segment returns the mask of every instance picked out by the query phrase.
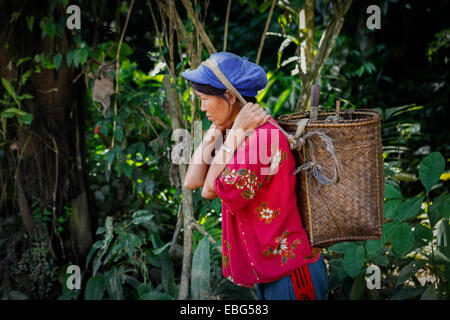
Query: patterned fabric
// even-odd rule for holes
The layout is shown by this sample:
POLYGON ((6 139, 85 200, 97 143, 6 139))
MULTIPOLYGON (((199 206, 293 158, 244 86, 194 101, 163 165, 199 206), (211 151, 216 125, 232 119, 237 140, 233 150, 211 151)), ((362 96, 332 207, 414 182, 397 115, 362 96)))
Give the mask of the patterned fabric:
POLYGON ((294 270, 303 265, 317 261, 320 256, 319 251, 310 247, 309 241, 301 221, 297 206, 295 177, 292 173, 295 169, 295 160, 285 136, 272 124, 267 122, 246 139, 237 150, 234 157, 215 181, 215 191, 222 201, 222 227, 223 273, 226 278, 239 285, 246 286, 251 286, 256 283, 265 283, 274 281, 288 275, 294 270))
POLYGON ((268 283, 256 284, 257 298, 260 300, 326 300, 327 296, 328 282, 327 267, 322 257, 320 257, 318 261, 314 263, 303 265, 292 272, 288 275, 276 281, 268 283))
POLYGON ((315 295, 314 288, 308 267, 308 265, 304 265, 294 270, 291 274, 291 279, 295 294, 296 300, 315 300, 315 295))

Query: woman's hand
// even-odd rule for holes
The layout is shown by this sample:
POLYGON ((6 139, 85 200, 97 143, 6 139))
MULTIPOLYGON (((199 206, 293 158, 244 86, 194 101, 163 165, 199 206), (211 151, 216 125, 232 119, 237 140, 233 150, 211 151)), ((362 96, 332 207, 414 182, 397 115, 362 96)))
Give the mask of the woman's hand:
POLYGON ((223 128, 216 126, 213 122, 205 135, 203 139, 203 142, 207 143, 211 143, 215 141, 219 135, 221 135, 223 131, 222 129, 223 128))
POLYGON ((235 129, 240 129, 246 132, 257 128, 265 123, 269 120, 269 116, 266 111, 257 104, 247 103, 241 110, 235 120, 233 127, 235 129))

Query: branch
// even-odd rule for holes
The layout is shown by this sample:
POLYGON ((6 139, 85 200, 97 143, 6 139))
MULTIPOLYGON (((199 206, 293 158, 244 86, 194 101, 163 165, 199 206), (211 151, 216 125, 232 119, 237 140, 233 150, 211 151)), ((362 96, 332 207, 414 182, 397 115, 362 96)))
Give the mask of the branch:
MULTIPOLYGON (((193 195, 192 191, 182 186, 182 206, 184 231, 183 246, 183 258, 180 283, 179 288, 179 294, 178 299, 183 300, 188 298, 189 294, 189 283, 191 271, 192 259, 192 245, 193 237, 191 223, 192 217, 194 216, 193 209, 193 195)), ((166 93, 167 105, 169 113, 171 117, 171 121, 172 131, 181 128, 181 122, 178 118, 178 113, 180 107, 176 91, 172 84, 169 76, 165 74, 163 81, 163 86, 166 93)), ((181 163, 179 166, 181 180, 183 180, 186 174, 187 169, 186 165, 181 163)))
POLYGON ((335 11, 326 28, 322 35, 318 48, 317 53, 306 76, 306 81, 302 82, 302 87, 299 99, 297 105, 297 110, 304 110, 309 100, 311 87, 317 80, 324 66, 325 62, 328 58, 334 46, 344 22, 344 17, 350 6, 353 0, 348 0, 343 4, 337 0, 333 0, 332 3, 335 11))
MULTIPOLYGON (((115 85, 114 106, 114 115, 117 116, 117 95, 119 92, 119 79, 120 57, 120 51, 121 47, 124 37, 125 32, 127 28, 128 23, 132 9, 133 9, 134 1, 135 0, 131 0, 131 2, 126 19, 125 24, 120 37, 118 46, 116 54, 116 64, 115 85)), ((111 146, 111 150, 114 150, 115 137, 113 134, 111 146)), ((113 133, 116 129, 116 125, 117 126, 116 120, 114 120, 113 125, 113 133)), ((110 167, 111 164, 107 165, 110 167)))
MULTIPOLYGON (((213 245, 215 245, 217 242, 196 220, 192 220, 191 222, 191 226, 195 228, 204 236, 208 237, 209 242, 213 245)), ((216 247, 220 254, 222 254, 222 250, 221 246, 218 246, 216 247)))
POLYGON ((225 25, 224 38, 223 47, 223 51, 226 51, 227 45, 228 26, 229 18, 229 17, 231 5, 232 0, 228 0, 227 11, 226 10, 225 25))
POLYGON ((203 26, 199 21, 195 12, 193 9, 189 0, 182 0, 182 2, 189 14, 193 23, 200 34, 200 37, 202 41, 205 45, 210 55, 211 54, 217 52, 214 46, 208 36, 203 26))
POLYGON ((178 210, 178 215, 176 227, 175 231, 173 235, 169 251, 169 254, 172 258, 173 256, 175 251, 176 243, 178 236, 180 232, 183 220, 183 215, 181 209, 182 205, 180 203, 178 210))
POLYGON ((260 42, 259 50, 258 51, 256 61, 256 62, 254 63, 259 64, 260 57, 262 52, 262 50, 265 40, 266 34, 268 30, 273 12, 276 2, 276 0, 273 0, 266 23, 262 36, 260 42))

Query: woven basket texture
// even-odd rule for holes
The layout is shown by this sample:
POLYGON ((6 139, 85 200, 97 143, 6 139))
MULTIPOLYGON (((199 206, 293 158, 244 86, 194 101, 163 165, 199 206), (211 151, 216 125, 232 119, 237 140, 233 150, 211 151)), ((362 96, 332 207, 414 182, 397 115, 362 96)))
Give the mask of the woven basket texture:
MULTIPOLYGON (((335 113, 320 113, 318 121, 309 122, 305 129, 305 134, 311 131, 321 131, 334 140, 333 144, 339 164, 340 171, 337 183, 332 185, 319 184, 313 176, 309 176, 305 171, 300 171, 297 175, 297 191, 299 208, 304 226, 308 233, 312 247, 327 247, 338 242, 377 239, 381 239, 384 204, 384 173, 379 115, 375 110, 361 109, 350 113, 340 113, 341 120, 333 123, 323 120, 328 116, 335 113)), ((333 177, 334 173, 333 169, 334 161, 318 137, 311 137, 316 146, 315 158, 322 168, 322 173, 328 177, 333 177)), ((295 134, 297 121, 303 118, 309 118, 309 113, 295 113, 281 116, 278 120, 279 125, 290 134, 295 134)), ((293 150, 298 166, 309 160, 309 152, 308 143, 300 150, 293 150)))

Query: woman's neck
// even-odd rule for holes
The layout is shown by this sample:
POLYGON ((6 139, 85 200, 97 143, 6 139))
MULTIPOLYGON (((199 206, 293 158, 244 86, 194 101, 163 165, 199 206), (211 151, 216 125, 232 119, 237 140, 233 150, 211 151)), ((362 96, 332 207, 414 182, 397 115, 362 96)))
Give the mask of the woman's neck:
POLYGON ((237 103, 236 102, 232 108, 232 113, 230 118, 226 125, 227 128, 231 128, 233 125, 236 118, 241 110, 243 106, 244 105, 240 102, 237 103))

